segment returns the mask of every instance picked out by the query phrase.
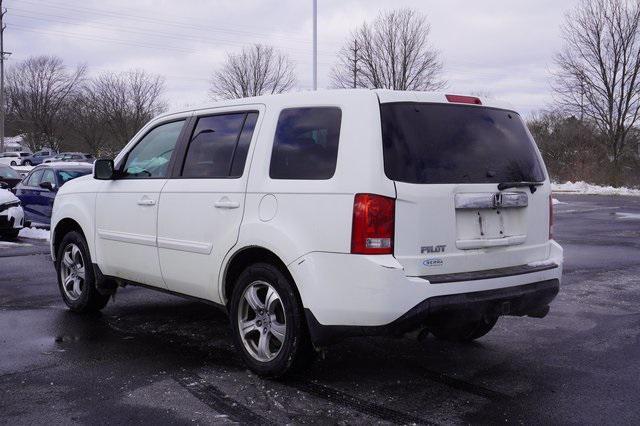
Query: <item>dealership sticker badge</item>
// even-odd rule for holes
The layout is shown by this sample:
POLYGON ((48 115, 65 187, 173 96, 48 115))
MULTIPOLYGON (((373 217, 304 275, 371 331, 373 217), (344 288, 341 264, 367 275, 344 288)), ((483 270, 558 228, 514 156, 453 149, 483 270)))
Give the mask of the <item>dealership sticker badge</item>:
POLYGON ((439 258, 431 258, 429 259, 425 259, 422 263, 424 266, 429 267, 439 267, 443 266, 443 260, 439 258))

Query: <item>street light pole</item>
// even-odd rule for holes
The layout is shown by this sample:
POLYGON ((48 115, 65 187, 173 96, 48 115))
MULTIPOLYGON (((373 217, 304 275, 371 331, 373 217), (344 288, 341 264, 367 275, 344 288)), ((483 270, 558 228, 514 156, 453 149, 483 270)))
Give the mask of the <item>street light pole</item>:
POLYGON ((317 0, 312 0, 313 4, 313 66, 313 91, 317 90, 317 0))
POLYGON ((10 55, 10 52, 5 52, 4 50, 3 37, 6 26, 3 21, 4 16, 7 10, 2 8, 2 0, 0 0, 0 153, 5 152, 5 145, 4 141, 5 137, 5 112, 4 89, 4 62, 6 56, 10 55))

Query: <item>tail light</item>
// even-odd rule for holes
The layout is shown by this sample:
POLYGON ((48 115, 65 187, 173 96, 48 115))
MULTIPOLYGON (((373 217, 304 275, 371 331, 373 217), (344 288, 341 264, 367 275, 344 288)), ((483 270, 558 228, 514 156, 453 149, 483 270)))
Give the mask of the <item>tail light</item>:
POLYGON ((383 196, 371 194, 356 194, 354 201, 351 249, 351 253, 356 254, 393 254, 393 244, 395 220, 395 199, 383 196))
POLYGON ((445 95, 448 102, 453 103, 462 103, 469 104, 482 105, 482 104, 481 100, 477 97, 472 96, 454 95, 445 95))
POLYGON ((549 240, 553 239, 554 214, 553 201, 553 199, 551 194, 549 197, 549 240))

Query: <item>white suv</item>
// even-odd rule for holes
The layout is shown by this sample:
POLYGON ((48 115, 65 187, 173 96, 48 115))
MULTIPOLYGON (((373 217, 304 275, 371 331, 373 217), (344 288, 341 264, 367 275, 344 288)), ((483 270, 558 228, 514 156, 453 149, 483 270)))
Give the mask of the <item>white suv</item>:
POLYGON ((377 90, 347 90, 289 94, 242 99, 158 117, 145 126, 114 160, 97 160, 93 176, 76 179, 60 189, 53 208, 51 247, 62 297, 71 310, 83 312, 101 309, 120 285, 135 284, 199 299, 221 306, 228 312, 236 343, 248 366, 261 375, 278 376, 307 360, 313 349, 345 336, 389 334, 397 335, 423 328, 443 339, 470 340, 485 335, 502 315, 543 317, 558 291, 562 267, 562 249, 551 237, 552 216, 549 179, 533 140, 520 116, 505 104, 483 104, 479 98, 430 93, 377 90))

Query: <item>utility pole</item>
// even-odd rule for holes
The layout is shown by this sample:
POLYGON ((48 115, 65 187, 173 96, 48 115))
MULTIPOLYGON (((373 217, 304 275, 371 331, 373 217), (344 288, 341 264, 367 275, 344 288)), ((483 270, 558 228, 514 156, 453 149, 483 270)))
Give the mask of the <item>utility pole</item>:
POLYGON ((3 44, 4 31, 6 27, 3 20, 7 11, 2 6, 2 0, 0 0, 0 153, 5 152, 5 146, 4 142, 5 136, 5 111, 4 88, 4 60, 12 53, 4 51, 4 42, 3 44))
POLYGON ((313 66, 313 91, 317 90, 317 0, 312 0, 313 4, 313 66))

